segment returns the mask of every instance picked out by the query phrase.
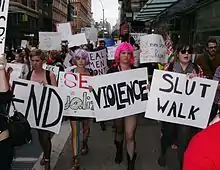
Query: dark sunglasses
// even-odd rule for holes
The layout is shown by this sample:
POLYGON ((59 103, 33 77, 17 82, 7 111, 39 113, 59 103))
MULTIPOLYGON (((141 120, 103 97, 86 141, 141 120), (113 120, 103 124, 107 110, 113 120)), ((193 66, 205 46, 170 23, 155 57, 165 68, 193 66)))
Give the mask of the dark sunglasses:
POLYGON ((180 51, 182 54, 186 54, 187 51, 188 54, 192 54, 193 52, 193 51, 189 49, 187 50, 184 49, 180 51))
POLYGON ((215 46, 211 47, 207 47, 210 49, 216 49, 217 47, 218 46, 215 46))

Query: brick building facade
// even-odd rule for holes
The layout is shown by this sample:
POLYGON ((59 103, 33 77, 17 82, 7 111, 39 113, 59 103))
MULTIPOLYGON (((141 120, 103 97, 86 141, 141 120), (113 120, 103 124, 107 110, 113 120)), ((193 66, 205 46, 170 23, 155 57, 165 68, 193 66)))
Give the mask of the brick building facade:
POLYGON ((81 30, 81 28, 86 27, 90 27, 91 25, 92 14, 91 11, 91 0, 74 0, 73 4, 74 8, 74 16, 73 27, 74 33, 82 31, 81 30))

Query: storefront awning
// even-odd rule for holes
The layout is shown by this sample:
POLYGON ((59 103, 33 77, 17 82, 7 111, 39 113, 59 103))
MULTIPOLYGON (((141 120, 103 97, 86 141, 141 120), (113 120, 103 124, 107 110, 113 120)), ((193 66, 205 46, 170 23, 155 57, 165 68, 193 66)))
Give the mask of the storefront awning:
POLYGON ((145 22, 149 21, 153 21, 156 17, 160 15, 169 8, 175 3, 179 1, 180 0, 150 0, 145 3, 145 5, 141 8, 140 12, 136 13, 135 17, 134 15, 134 20, 141 21, 145 21, 145 22))

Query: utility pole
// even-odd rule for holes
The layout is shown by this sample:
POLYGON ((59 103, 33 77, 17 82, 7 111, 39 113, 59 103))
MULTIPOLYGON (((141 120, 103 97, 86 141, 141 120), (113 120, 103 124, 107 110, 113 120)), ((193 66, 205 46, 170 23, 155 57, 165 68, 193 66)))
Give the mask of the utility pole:
POLYGON ((104 35, 105 21, 104 10, 104 6, 101 0, 99 0, 101 4, 103 12, 103 37, 104 39, 104 35))

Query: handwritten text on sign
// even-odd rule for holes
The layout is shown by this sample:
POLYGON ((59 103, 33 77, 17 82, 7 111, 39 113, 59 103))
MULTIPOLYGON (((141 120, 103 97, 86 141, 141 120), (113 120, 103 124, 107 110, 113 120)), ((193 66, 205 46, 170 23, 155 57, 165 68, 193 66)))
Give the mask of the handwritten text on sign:
POLYGON ((66 95, 62 96, 64 93, 62 89, 55 87, 46 85, 46 86, 41 85, 38 83, 25 80, 21 79, 20 80, 18 79, 17 81, 13 81, 12 87, 15 98, 14 100, 17 110, 24 114, 25 116, 28 120, 32 128, 47 130, 56 133, 58 135, 61 124, 64 108, 64 104, 62 100, 66 95))
POLYGON ((90 67, 94 72, 95 75, 101 75, 106 73, 108 68, 107 65, 107 53, 106 49, 101 50, 96 52, 93 52, 89 53, 90 57, 89 56, 90 67))
POLYGON ((0 54, 3 54, 4 52, 5 44, 6 34, 7 20, 8 16, 9 0, 1 0, 0 3, 0 12, 1 10, 0 14, 1 12, 0 17, 0 54))
POLYGON ((120 118, 140 113, 145 111, 148 97, 147 82, 147 71, 146 67, 141 69, 131 70, 99 76, 94 77, 91 79, 89 81, 93 88, 94 103, 95 114, 97 121, 100 121, 120 118))
POLYGON ((88 89, 89 85, 88 84, 88 80, 91 76, 75 73, 70 72, 66 73, 64 72, 60 72, 59 83, 59 87, 61 87, 67 90, 68 91, 65 102, 65 109, 64 116, 68 116, 85 117, 94 117, 94 109, 91 94, 88 89))
POLYGON ((198 78, 189 79, 186 75, 182 74, 174 73, 163 71, 155 70, 154 72, 148 104, 145 116, 147 118, 175 123, 197 127, 201 128, 205 128, 207 125, 212 105, 217 87, 218 82, 206 79, 198 78))
POLYGON ((148 34, 150 35, 141 36, 140 39, 140 47, 141 51, 140 58, 140 63, 166 63, 166 48, 164 40, 162 36, 157 34, 148 34))

